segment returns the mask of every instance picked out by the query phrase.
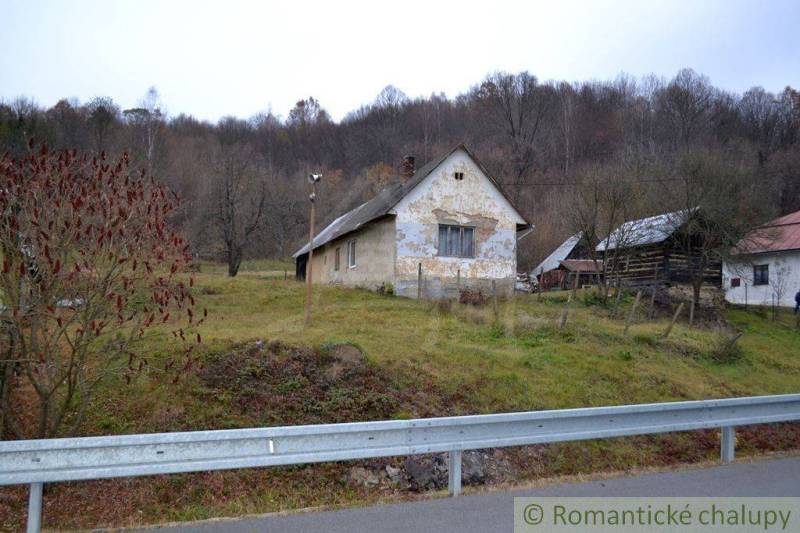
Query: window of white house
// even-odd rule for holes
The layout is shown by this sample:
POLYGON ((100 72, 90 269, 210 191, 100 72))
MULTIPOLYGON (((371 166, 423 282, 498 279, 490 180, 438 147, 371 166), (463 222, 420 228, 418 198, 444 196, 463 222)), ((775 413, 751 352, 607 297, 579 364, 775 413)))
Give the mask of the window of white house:
POLYGON ((340 247, 336 247, 338 248, 335 248, 334 259, 334 271, 339 271, 340 267, 340 247))
POLYGON ((439 225, 438 255, 442 256, 461 257, 474 257, 475 253, 475 244, 474 227, 451 225, 439 225))
POLYGON ((462 181, 464 178, 464 173, 462 172, 454 172, 454 179, 458 181, 462 181))
POLYGON ((352 240, 348 242, 348 264, 349 268, 354 268, 356 265, 356 240, 352 240))
POLYGON ((731 281, 731 287, 733 288, 740 287, 741 285, 741 279, 737 277, 735 278, 731 278, 730 283, 731 281))
POLYGON ((769 285, 769 265, 753 265, 753 285, 769 285))

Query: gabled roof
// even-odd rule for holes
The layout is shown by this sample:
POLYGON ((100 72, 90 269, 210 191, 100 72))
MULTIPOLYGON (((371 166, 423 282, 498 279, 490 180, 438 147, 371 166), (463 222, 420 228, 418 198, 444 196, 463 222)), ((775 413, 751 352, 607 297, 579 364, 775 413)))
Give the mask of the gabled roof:
POLYGON ((748 254, 800 250, 800 210, 774 220, 754 230, 738 243, 734 249, 734 254, 748 254))
POLYGON ((543 272, 547 272, 558 268, 561 261, 567 258, 580 241, 583 232, 580 232, 570 237, 557 248, 532 271, 532 275, 537 275, 543 272))
POLYGON ((696 212, 698 208, 677 211, 626 222, 612 232, 608 238, 601 241, 596 247, 596 251, 602 251, 615 249, 619 246, 626 248, 636 247, 663 242, 688 221, 691 215, 696 212))
MULTIPOLYGON (((464 144, 459 144, 440 157, 429 162, 416 171, 414 175, 400 183, 396 183, 383 189, 373 198, 337 218, 315 236, 313 241, 315 249, 333 240, 355 231, 367 223, 391 214, 391 210, 407 195, 451 155, 459 150, 464 150, 492 184, 509 203, 522 220, 525 220, 482 164, 464 144)), ((309 252, 309 246, 307 242, 303 247, 293 254, 294 259, 309 252)))

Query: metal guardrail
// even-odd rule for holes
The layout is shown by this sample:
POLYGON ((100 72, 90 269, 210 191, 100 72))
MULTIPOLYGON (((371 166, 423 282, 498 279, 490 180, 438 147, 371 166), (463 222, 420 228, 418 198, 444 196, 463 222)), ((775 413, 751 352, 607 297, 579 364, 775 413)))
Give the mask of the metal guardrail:
POLYGON ((29 484, 28 532, 40 530, 43 483, 297 464, 443 452, 449 452, 449 491, 455 497, 461 490, 461 451, 466 450, 672 432, 721 427, 721 460, 726 463, 734 459, 734 428, 738 426, 800 420, 800 394, 650 404, 407 420, 245 429, 0 442, 0 485, 29 484))

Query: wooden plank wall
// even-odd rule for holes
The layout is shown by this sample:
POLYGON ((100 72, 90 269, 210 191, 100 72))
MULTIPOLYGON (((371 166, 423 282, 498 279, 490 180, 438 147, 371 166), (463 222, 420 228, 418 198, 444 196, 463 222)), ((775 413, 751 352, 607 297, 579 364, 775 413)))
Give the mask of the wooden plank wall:
MULTIPOLYGON (((618 259, 619 264, 614 275, 619 278, 623 285, 632 286, 663 284, 690 283, 689 259, 684 253, 672 250, 668 242, 666 242, 631 250, 628 254, 618 259)), ((717 286, 721 286, 721 262, 716 262, 705 272, 704 283, 717 286)), ((611 266, 607 264, 607 270, 610 276, 611 266)))

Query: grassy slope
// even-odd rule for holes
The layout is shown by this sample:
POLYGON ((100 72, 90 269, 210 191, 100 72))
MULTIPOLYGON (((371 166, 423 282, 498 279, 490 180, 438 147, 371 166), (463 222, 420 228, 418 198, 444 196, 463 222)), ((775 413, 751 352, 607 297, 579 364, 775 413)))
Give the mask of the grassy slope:
POLYGON ((795 391, 800 383, 800 334, 786 326, 744 311, 730 311, 731 321, 746 332, 740 343, 745 355, 734 364, 716 363, 708 355, 715 341, 715 333, 706 329, 690 329, 679 323, 668 340, 662 342, 660 335, 667 323, 665 319, 633 325, 627 337, 623 336, 624 320, 611 318, 609 310, 579 304, 572 309, 567 329, 561 333, 553 326, 562 311, 564 294, 557 294, 538 300, 536 296, 524 296, 499 306, 501 328, 492 324, 491 309, 457 308, 445 313, 431 304, 375 295, 367 291, 315 287, 313 325, 305 329, 302 318, 304 290, 299 283, 268 280, 257 274, 245 274, 233 280, 221 276, 200 274, 195 283, 213 294, 201 297, 211 314, 202 334, 213 347, 244 339, 277 339, 296 343, 353 342, 363 349, 373 363, 416 367, 439 378, 444 387, 469 389, 474 412, 521 410, 773 393, 795 391))
MULTIPOLYGON (((417 378, 460 399, 450 412, 474 413, 586 406, 796 392, 800 383, 800 333, 791 328, 788 315, 781 324, 751 312, 729 311, 729 320, 746 333, 740 342, 744 354, 734 363, 718 363, 710 355, 716 339, 714 330, 677 326, 668 340, 659 339, 667 321, 638 322, 625 337, 623 319, 614 319, 608 309, 576 303, 564 332, 554 327, 563 307, 564 294, 519 297, 500 306, 497 324, 490 308, 444 307, 429 303, 376 295, 366 291, 315 287, 313 326, 303 326, 304 285, 275 278, 275 265, 245 265, 269 271, 245 271, 233 280, 223 275, 224 268, 205 265, 195 279, 200 307, 207 306, 210 316, 202 331, 206 352, 225 353, 232 343, 260 339, 315 345, 350 342, 362 348, 371 364, 392 376, 400 388, 419 388, 417 378)), ((339 481, 342 469, 334 465, 109 481, 56 486, 50 496, 49 524, 62 526, 117 525, 276 510, 314 505, 376 500, 374 491, 354 489, 339 481), (81 516, 64 511, 77 505, 86 510, 81 516)), ((98 398, 85 427, 85 434, 102 434, 253 426, 260 421, 234 406, 232 398, 207 392, 193 375, 172 386, 144 377, 130 386, 111 382, 98 398)), ((524 477, 619 469, 645 464, 658 464, 666 446, 674 460, 700 460, 714 454, 713 434, 699 453, 696 441, 681 435, 557 445, 534 457, 524 477)), ((17 524, 24 511, 24 491, 13 492, 9 522, 0 521, 0 529, 17 524)), ((161 335, 148 340, 154 362, 174 348, 161 335)), ((413 405, 395 412, 394 417, 419 416, 413 405)))

